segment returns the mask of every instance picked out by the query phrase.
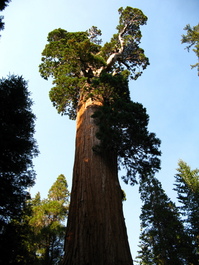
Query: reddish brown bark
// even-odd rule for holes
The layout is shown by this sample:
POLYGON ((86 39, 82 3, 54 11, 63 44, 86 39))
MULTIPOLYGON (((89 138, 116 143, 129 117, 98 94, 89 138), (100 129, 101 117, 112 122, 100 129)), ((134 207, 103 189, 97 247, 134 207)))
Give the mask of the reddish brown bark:
POLYGON ((118 179, 116 155, 111 151, 100 155, 93 152, 92 147, 100 142, 95 136, 97 128, 91 116, 98 106, 97 103, 93 103, 89 100, 87 103, 83 103, 79 109, 77 117, 76 147, 71 197, 65 245, 65 255, 63 263, 65 265, 131 265, 133 264, 129 247, 126 229, 123 215, 122 204, 122 194, 120 185, 118 179))

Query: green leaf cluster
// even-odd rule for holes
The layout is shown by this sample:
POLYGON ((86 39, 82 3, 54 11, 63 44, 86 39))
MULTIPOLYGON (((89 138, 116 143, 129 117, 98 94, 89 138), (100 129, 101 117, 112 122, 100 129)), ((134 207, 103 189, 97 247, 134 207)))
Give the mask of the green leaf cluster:
POLYGON ((102 103, 102 105, 108 105, 112 104, 119 99, 126 100, 130 100, 129 90, 128 85, 128 79, 129 73, 126 69, 126 71, 121 72, 121 74, 113 75, 108 73, 104 71, 101 73, 100 77, 96 78, 93 78, 92 83, 88 89, 86 90, 89 92, 87 96, 93 100, 96 100, 102 103))
POLYGON ((97 88, 103 87, 103 91, 107 91, 108 95, 101 93, 104 97, 103 99, 104 105, 100 106, 96 112, 92 115, 99 129, 96 136, 100 141, 100 145, 92 147, 98 153, 110 150, 114 151, 117 155, 118 159, 118 165, 120 165, 126 169, 126 176, 121 177, 126 183, 130 182, 132 184, 136 183, 136 177, 139 176, 143 178, 150 173, 154 173, 160 169, 160 161, 158 157, 162 153, 159 151, 160 141, 153 133, 149 133, 147 127, 148 127, 149 117, 146 112, 146 110, 141 104, 131 101, 129 96, 128 83, 125 73, 122 75, 113 76, 109 74, 105 74, 98 79, 97 88), (101 83, 98 83, 100 79, 101 83))
POLYGON ((118 11, 120 16, 119 19, 119 23, 117 27, 118 33, 114 34, 110 42, 105 43, 101 50, 101 54, 107 59, 111 54, 119 52, 121 48, 121 38, 122 40, 122 46, 123 50, 121 54, 119 55, 117 60, 111 68, 111 70, 119 72, 125 69, 129 70, 130 77, 135 80, 139 77, 149 64, 149 60, 145 55, 143 49, 139 47, 142 36, 141 31, 139 27, 146 24, 148 18, 144 15, 142 11, 136 8, 128 7, 124 8, 121 7, 118 11))
POLYGON ((28 201, 28 206, 31 212, 29 216, 27 216, 28 222, 32 235, 31 239, 33 251, 36 254, 37 258, 38 265, 47 264, 51 265, 58 264, 63 256, 63 248, 65 232, 65 223, 68 212, 69 206, 69 195, 68 186, 64 175, 60 174, 54 184, 53 184, 48 193, 48 198, 42 200, 38 192, 34 198, 28 201))
POLYGON ((88 98, 90 91, 89 87, 96 78, 100 78, 100 74, 104 71, 113 75, 123 72, 124 70, 128 70, 130 77, 136 80, 141 74, 143 69, 145 69, 149 63, 148 59, 144 54, 144 50, 139 47, 141 36, 140 25, 144 25, 148 18, 138 9, 128 7, 125 9, 119 8, 120 18, 118 28, 118 33, 114 35, 110 42, 106 43, 102 46, 101 41, 97 37, 101 35, 101 31, 94 26, 90 30, 83 32, 68 32, 62 29, 56 29, 48 34, 48 43, 42 53, 42 62, 39 67, 40 75, 46 79, 52 76, 54 86, 50 92, 50 98, 59 113, 69 115, 70 119, 75 119, 76 115, 77 105, 84 97, 88 98), (111 55, 114 59, 109 63, 107 60, 111 55))
MULTIPOLYGON (((183 29, 187 31, 185 36, 183 33, 181 41, 183 43, 189 44, 188 45, 186 48, 189 52, 192 46, 194 47, 193 50, 195 53, 198 59, 199 59, 199 24, 195 26, 191 27, 189 23, 187 26, 183 29)), ((199 62, 191 66, 192 68, 197 67, 198 73, 199 76, 199 62)))
POLYGON ((49 33, 48 38, 49 45, 48 43, 42 53, 42 63, 40 66, 40 72, 42 77, 46 79, 50 77, 54 78, 53 84, 55 85, 50 92, 50 98, 59 113, 69 115, 70 119, 75 119, 76 115, 76 108, 81 96, 82 90, 86 83, 92 76, 90 68, 99 68, 105 64, 103 58, 96 54, 99 52, 100 46, 90 41, 88 32, 68 32, 62 29, 57 29, 49 33))

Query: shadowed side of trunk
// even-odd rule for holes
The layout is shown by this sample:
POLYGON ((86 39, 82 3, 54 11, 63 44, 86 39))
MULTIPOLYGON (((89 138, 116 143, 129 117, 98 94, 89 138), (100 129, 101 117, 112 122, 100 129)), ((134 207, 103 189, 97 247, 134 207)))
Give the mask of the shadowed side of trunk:
POLYGON ((67 228, 65 246, 65 255, 63 263, 65 265, 107 265, 120 264, 131 265, 133 264, 129 247, 126 229, 123 215, 122 204, 122 194, 118 179, 117 166, 117 157, 112 151, 100 154, 94 153, 92 147, 100 143, 95 135, 98 129, 91 116, 100 105, 89 101, 82 104, 78 112, 77 119, 76 148, 73 175, 73 182, 71 196, 71 200, 67 228))

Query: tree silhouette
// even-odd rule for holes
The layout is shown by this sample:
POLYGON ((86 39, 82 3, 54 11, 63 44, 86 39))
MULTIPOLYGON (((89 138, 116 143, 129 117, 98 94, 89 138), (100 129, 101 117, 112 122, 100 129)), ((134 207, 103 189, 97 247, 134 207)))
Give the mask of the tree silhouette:
POLYGON ((27 82, 22 77, 14 76, 10 76, 0 80, 0 151, 0 228, 0 251, 2 254, 0 257, 0 264, 8 264, 16 258, 16 252, 20 245, 17 222, 20 221, 23 210, 23 206, 29 195, 26 189, 34 184, 35 174, 33 167, 32 160, 38 153, 36 142, 33 137, 34 133, 34 129, 35 115, 33 114, 31 109, 32 103, 27 87, 27 82), (16 220, 16 222, 12 222, 12 220, 16 220))
POLYGON ((168 197, 162 187, 161 183, 154 177, 149 177, 144 181, 140 183, 140 192, 143 203, 140 218, 141 222, 140 247, 138 258, 138 264, 153 265, 160 265, 158 264, 166 265, 173 264, 177 265, 194 264, 192 254, 191 239, 187 235, 184 230, 183 224, 180 219, 180 215, 176 206, 168 197))

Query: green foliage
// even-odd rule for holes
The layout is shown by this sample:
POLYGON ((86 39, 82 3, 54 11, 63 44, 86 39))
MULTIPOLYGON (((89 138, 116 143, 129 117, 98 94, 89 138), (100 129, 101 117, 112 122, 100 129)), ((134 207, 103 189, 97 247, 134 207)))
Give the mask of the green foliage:
POLYGON ((51 75, 54 79, 53 83, 57 85, 50 90, 50 98, 59 113, 66 114, 72 119, 75 119, 77 105, 80 98, 82 88, 83 88, 87 80, 92 77, 89 70, 91 66, 97 68, 105 64, 105 63, 101 57, 96 54, 99 52, 99 46, 89 40, 89 34, 86 32, 78 32, 72 33, 61 29, 57 29, 49 33, 48 38, 49 45, 48 43, 42 53, 42 60, 43 62, 40 66, 40 73, 43 78, 48 79, 51 75))
POLYGON ((1 151, 0 156, 0 217, 7 222, 9 218, 19 214, 21 206, 26 198, 27 193, 25 189, 33 185, 35 176, 33 169, 32 160, 38 153, 36 142, 33 137, 34 133, 34 129, 35 115, 33 114, 31 109, 32 103, 27 87, 27 82, 22 77, 10 76, 6 79, 0 79, 0 139, 1 137, 0 148, 1 151))
POLYGON ((0 243, 1 247, 0 264, 11 264, 24 265, 28 264, 37 265, 59 265, 63 255, 63 249, 65 230, 65 225, 64 223, 68 213, 69 201, 69 193, 67 183, 64 175, 60 175, 50 189, 48 195, 48 199, 41 199, 39 191, 33 199, 27 198, 26 202, 23 206, 23 210, 19 218, 14 218, 1 230, 0 243))
POLYGON ((131 100, 125 102, 119 99, 113 103, 114 104, 101 106, 97 112, 93 115, 99 127, 99 130, 96 137, 101 140, 100 146, 95 146, 94 150, 98 152, 113 150, 117 153, 119 164, 123 166, 126 170, 127 174, 121 178, 126 182, 132 184, 136 183, 136 176, 138 175, 144 179, 148 172, 154 173, 160 169, 160 161, 158 157, 160 154, 159 148, 160 144, 160 140, 156 138, 154 133, 149 133, 147 129, 148 121, 149 118, 145 110, 141 104, 130 101, 131 100))
POLYGON ((118 60, 119 65, 123 64, 131 73, 130 77, 136 80, 142 73, 142 68, 144 71, 149 64, 149 60, 145 55, 143 49, 139 47, 142 35, 141 33, 140 26, 145 25, 148 18, 144 15, 142 11, 136 8, 132 8, 128 6, 124 10, 122 7, 118 10, 120 15, 119 21, 119 25, 117 26, 118 32, 113 39, 122 37, 123 41, 124 49, 121 56, 118 60))
MULTIPOLYGON (((198 59, 199 59, 199 24, 195 26, 191 27, 189 24, 183 29, 187 31, 185 36, 183 33, 181 41, 183 43, 185 43, 189 45, 185 48, 189 51, 192 46, 195 48, 191 49, 194 51, 198 59)), ((195 63, 197 64, 191 65, 192 68, 197 67, 198 73, 199 76, 199 63, 195 63)))
POLYGON ((48 34, 48 43, 42 53, 42 62, 39 67, 40 72, 42 77, 46 79, 53 76, 55 85, 50 92, 50 98, 59 113, 69 115, 70 119, 75 119, 78 102, 89 95, 90 91, 90 85, 93 81, 93 79, 100 78, 100 74, 104 71, 111 74, 120 73, 126 69, 129 71, 131 78, 136 79, 143 72, 139 69, 145 69, 149 63, 147 58, 145 57, 143 49, 139 47, 141 36, 140 25, 145 25, 147 18, 140 10, 129 7, 125 9, 119 9, 120 19, 118 27, 118 33, 113 35, 110 43, 105 43, 103 47, 99 44, 102 42, 98 38, 101 34, 100 30, 93 26, 90 30, 83 32, 68 32, 62 29, 56 29, 48 34))
POLYGON ((126 169, 126 175, 122 177, 125 182, 132 184, 136 183, 136 176, 138 175, 143 178, 150 173, 154 173, 160 169, 160 161, 158 157, 162 153, 159 151, 160 141, 153 133, 149 133, 147 128, 149 120, 149 116, 147 115, 146 110, 142 105, 143 104, 136 103, 130 100, 127 76, 128 78, 128 71, 123 71, 122 73, 113 76, 110 74, 103 72, 99 78, 93 81, 93 92, 102 96, 97 100, 101 99, 104 104, 98 108, 98 110, 92 115, 99 129, 96 136, 100 141, 100 145, 93 147, 93 150, 98 153, 110 150, 114 151, 117 155, 118 159, 118 165, 120 165, 126 169))
POLYGON ((0 232, 0 250, 1 254, 0 261, 1 264, 30 264, 31 257, 29 252, 24 245, 24 239, 27 234, 26 223, 23 230, 21 225, 24 205, 28 195, 27 188, 32 186, 34 184, 35 174, 33 168, 32 160, 38 153, 36 142, 33 137, 34 133, 34 129, 35 115, 33 114, 31 109, 32 103, 27 87, 27 83, 22 77, 10 76, 6 79, 4 78, 0 80, 0 151, 0 232), (19 257, 25 255, 30 257, 25 260, 23 260, 19 257))
POLYGON ((103 71, 100 76, 99 78, 93 78, 92 84, 91 85, 88 91, 89 91, 88 95, 91 99, 96 100, 102 103, 102 105, 109 105, 109 106, 119 99, 121 99, 125 101, 130 99, 128 84, 128 79, 129 73, 128 71, 124 71, 120 74, 114 75, 107 73, 103 71))
POLYGON ((183 223, 180 220, 179 213, 175 205, 167 196, 162 188, 161 183, 154 177, 149 177, 140 183, 140 192, 143 203, 142 209, 140 217, 141 221, 141 225, 142 231, 140 237, 140 247, 139 256, 136 258, 139 260, 138 264, 153 265, 160 265, 158 264, 167 265, 173 264, 177 265, 194 264, 191 255, 192 254, 191 241, 184 231, 183 223))
POLYGON ((20 219, 22 220, 12 220, 9 224, 5 226, 3 232, 3 236, 1 233, 0 239, 1 251, 0 260, 0 264, 8 265, 9 264, 23 265, 36 264, 35 262, 36 258, 35 252, 33 250, 32 240, 32 236, 29 225, 28 225, 27 221, 22 218, 20 219))
POLYGON ((62 174, 60 175, 59 175, 55 183, 53 184, 48 193, 48 199, 54 201, 59 201, 59 202, 64 204, 68 204, 69 200, 69 192, 67 188, 68 187, 67 182, 64 175, 62 174))
POLYGON ((178 201, 180 202, 180 206, 179 208, 181 212, 183 222, 184 222, 185 229, 187 233, 192 239, 192 243, 195 250, 197 261, 198 264, 199 260, 199 205, 199 169, 191 170, 191 168, 184 161, 180 160, 178 164, 178 166, 179 166, 177 170, 178 172, 175 177, 176 178, 175 189, 177 191, 178 195, 178 201))
MULTIPOLYGON (((130 25, 130 30, 136 32, 140 30, 140 25, 145 25, 147 21, 148 18, 144 15, 142 11, 136 8, 133 8, 128 6, 124 9, 123 7, 119 8, 118 13, 119 11, 120 17, 119 22, 119 26, 117 26, 117 28, 120 32, 126 25, 130 25), (133 20, 133 25, 132 23, 133 20)), ((133 33, 130 35, 134 35, 133 33)))
POLYGON ((147 18, 140 9, 129 7, 119 9, 119 24, 117 27, 117 32, 110 41, 102 46, 99 38, 101 31, 94 26, 86 32, 68 32, 62 29, 57 29, 49 33, 48 38, 48 43, 42 53, 42 62, 40 65, 40 72, 42 77, 46 79, 50 77, 54 78, 53 83, 55 85, 50 92, 50 98, 59 113, 69 115, 70 119, 75 119, 78 106, 83 102, 89 99, 96 101, 101 102, 102 106, 93 116, 99 128, 97 138, 101 140, 101 145, 93 147, 95 151, 99 151, 111 149, 115 151, 118 156, 118 161, 127 171, 127 176, 123 178, 126 183, 130 182, 132 184, 136 182, 136 175, 140 174, 143 178, 148 172, 153 173, 160 169, 159 151, 160 141, 153 133, 149 133, 147 129, 149 118, 141 104, 135 103, 130 100, 130 94, 128 86, 128 78, 137 79, 149 63, 148 58, 144 55, 144 51, 139 47, 141 38, 140 26, 146 24, 147 18))
POLYGON ((34 251, 38 258, 38 265, 50 265, 59 264, 63 256, 63 248, 65 232, 65 224, 63 223, 67 217, 69 205, 69 195, 68 186, 64 175, 60 175, 50 189, 48 194, 48 198, 41 200, 39 192, 36 194, 35 198, 29 201, 29 206, 32 212, 28 220, 31 230, 33 234, 32 241, 32 246, 34 246, 34 251))

